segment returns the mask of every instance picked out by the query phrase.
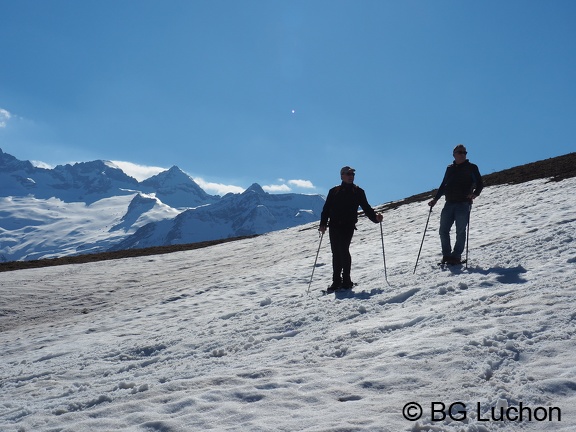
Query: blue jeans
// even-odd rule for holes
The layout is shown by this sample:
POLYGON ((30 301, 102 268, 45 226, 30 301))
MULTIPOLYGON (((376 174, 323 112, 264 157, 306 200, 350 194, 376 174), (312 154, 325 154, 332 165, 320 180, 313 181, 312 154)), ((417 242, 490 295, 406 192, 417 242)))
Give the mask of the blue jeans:
POLYGON ((451 257, 460 259, 466 243, 466 229, 469 221, 469 217, 471 206, 470 202, 446 202, 441 214, 439 231, 443 257, 451 257), (454 222, 456 226, 456 240, 453 251, 451 247, 450 231, 454 222))

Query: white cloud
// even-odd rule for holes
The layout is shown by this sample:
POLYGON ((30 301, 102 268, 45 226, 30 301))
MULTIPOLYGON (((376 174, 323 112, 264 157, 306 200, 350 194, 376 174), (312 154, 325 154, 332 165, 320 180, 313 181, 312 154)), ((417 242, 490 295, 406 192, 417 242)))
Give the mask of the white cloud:
POLYGON ((10 112, 4 109, 0 108, 0 128, 4 128, 7 126, 7 122, 11 119, 12 116, 10 112))
POLYGON ((288 183, 289 184, 299 188, 310 189, 314 189, 315 187, 312 182, 308 180, 295 179, 293 180, 289 180, 288 183))
POLYGON ((268 185, 262 186, 262 189, 267 192, 271 193, 284 192, 290 192, 291 188, 287 185, 285 184, 281 184, 283 185, 268 185))
POLYGON ((280 184, 266 185, 262 187, 264 191, 271 193, 285 193, 292 192, 292 187, 303 189, 315 189, 315 187, 311 181, 298 179, 286 180, 281 178, 277 180, 280 184))
POLYGON ((153 176, 159 173, 167 170, 167 168, 140 165, 129 162, 119 161, 110 161, 124 171, 128 175, 140 181, 144 180, 153 176))
POLYGON ((210 194, 223 195, 230 193, 242 193, 245 189, 241 187, 233 185, 228 185, 217 183, 212 182, 208 182, 203 179, 199 177, 194 177, 193 180, 205 191, 210 194))

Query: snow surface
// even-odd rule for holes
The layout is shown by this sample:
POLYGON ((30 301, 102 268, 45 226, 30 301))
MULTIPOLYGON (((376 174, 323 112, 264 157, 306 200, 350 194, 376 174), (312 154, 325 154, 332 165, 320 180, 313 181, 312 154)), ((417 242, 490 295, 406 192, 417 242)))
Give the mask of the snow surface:
POLYGON ((432 213, 417 272, 412 274, 428 211, 426 203, 409 204, 384 212, 384 237, 389 286, 385 282, 379 226, 362 217, 352 244, 354 292, 319 297, 331 278, 328 238, 321 243, 313 224, 207 248, 171 254, 2 273, 0 281, 0 431, 146 431, 173 432, 203 430, 282 431, 576 431, 576 314, 574 307, 576 178, 556 183, 540 180, 517 185, 486 188, 472 210, 468 269, 440 270, 436 264, 439 258, 438 225, 440 202, 432 213), (521 405, 537 415, 551 414, 545 421, 531 419, 498 421, 490 417, 491 410, 510 410, 521 405), (416 423, 403 418, 403 407, 412 401, 423 405, 423 415, 416 423), (307 289, 317 250, 319 254, 309 295, 307 289), (442 413, 432 409, 461 402, 442 413))

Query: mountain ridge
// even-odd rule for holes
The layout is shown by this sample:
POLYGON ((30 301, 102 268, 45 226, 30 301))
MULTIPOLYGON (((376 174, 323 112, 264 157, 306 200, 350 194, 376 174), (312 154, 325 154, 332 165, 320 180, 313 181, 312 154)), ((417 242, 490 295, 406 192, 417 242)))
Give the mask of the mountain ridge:
POLYGON ((29 161, 22 161, 0 150, 0 213, 2 220, 0 227, 0 262, 25 261, 126 249, 198 242, 258 234, 291 227, 319 219, 324 200, 323 196, 291 193, 269 195, 256 182, 242 193, 231 193, 221 196, 208 194, 187 174, 175 166, 140 182, 128 175, 113 162, 102 160, 61 165, 51 169, 36 167, 29 161))

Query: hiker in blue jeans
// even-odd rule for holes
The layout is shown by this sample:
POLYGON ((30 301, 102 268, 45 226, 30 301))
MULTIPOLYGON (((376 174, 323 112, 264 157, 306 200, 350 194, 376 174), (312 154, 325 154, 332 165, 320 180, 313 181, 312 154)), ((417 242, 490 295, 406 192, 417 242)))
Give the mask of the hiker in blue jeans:
POLYGON ((467 151, 464 145, 459 144, 453 149, 454 162, 448 166, 441 184, 434 198, 427 204, 432 208, 444 194, 446 202, 441 214, 439 231, 442 251, 442 263, 449 264, 457 264, 461 263, 466 240, 466 232, 473 200, 480 195, 483 188, 483 182, 478 167, 467 159, 467 151), (456 239, 453 250, 451 244, 450 231, 454 223, 456 227, 456 239))

